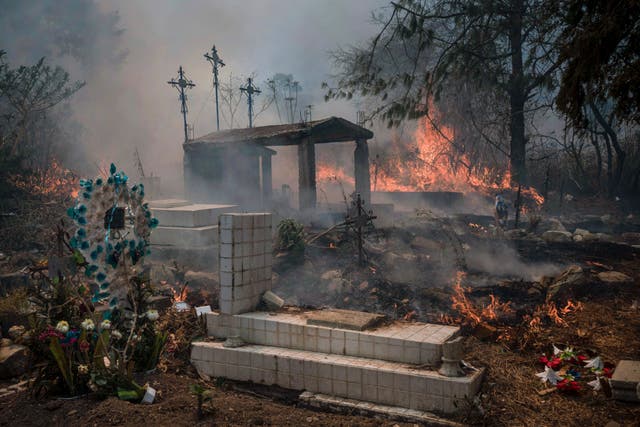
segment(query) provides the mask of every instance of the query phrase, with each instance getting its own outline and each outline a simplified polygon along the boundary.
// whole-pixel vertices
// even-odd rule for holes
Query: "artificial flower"
[[[56,330],[59,332],[63,333],[67,333],[69,330],[69,326],[68,322],[63,320],[64,321],[59,321],[56,326]]]
[[[101,322],[100,326],[102,330],[109,330],[111,327],[111,321],[107,319],[106,319]]]
[[[556,385],[560,379],[563,379],[556,373],[557,372],[548,366],[545,366],[545,368],[544,372],[542,372],[535,375],[540,378],[542,379],[540,380],[544,383],[548,382],[553,385]]]
[[[149,320],[154,321],[158,319],[159,318],[159,314],[157,310],[153,309],[151,309],[146,312],[146,316]]]
[[[81,324],[81,326],[84,330],[89,331],[90,331],[95,329],[95,325],[92,319],[86,318]]]
[[[116,339],[118,339],[122,338],[122,334],[117,330],[112,330],[110,335]]]
[[[550,360],[545,356],[541,356],[539,359],[540,362],[549,367],[555,370],[556,370],[560,367],[562,363],[562,359],[558,358],[559,357],[554,357]]]
[[[558,357],[563,360],[568,360],[575,359],[575,354],[572,347],[567,347],[563,350],[558,349],[554,344],[553,348],[554,350],[554,354]]]
[[[77,370],[78,368],[78,374],[83,375],[84,375],[88,374],[89,370],[89,368],[87,365],[81,364],[79,364]]]
[[[83,339],[79,343],[79,349],[84,352],[88,351],[90,347],[90,345],[88,341]]]
[[[580,391],[581,387],[579,383],[573,380],[566,378],[564,378],[556,384],[556,386],[559,390],[567,392],[575,392]]]
[[[586,361],[585,368],[590,368],[595,371],[600,371],[604,369],[604,364],[600,357],[598,356]]]
[[[595,377],[597,378],[587,383],[590,386],[596,391],[598,391],[602,388],[601,383],[599,377]]]

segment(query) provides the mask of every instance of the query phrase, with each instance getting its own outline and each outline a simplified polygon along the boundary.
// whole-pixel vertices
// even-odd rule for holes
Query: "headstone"
[[[635,402],[640,402],[640,398],[637,391],[640,383],[640,361],[630,360],[620,360],[610,380],[609,379],[613,398],[619,400]]]

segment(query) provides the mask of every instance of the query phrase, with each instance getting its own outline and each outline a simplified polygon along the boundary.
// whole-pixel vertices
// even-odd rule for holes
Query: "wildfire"
[[[11,178],[12,183],[18,188],[35,195],[59,197],[68,197],[75,198],[78,194],[78,177],[71,171],[63,167],[57,160],[53,160],[48,169],[38,171],[30,175],[17,175]]]
[[[427,119],[419,123],[414,136],[414,143],[409,146],[399,140],[395,140],[385,156],[377,158],[371,164],[371,182],[373,191],[409,192],[432,191],[478,192],[492,195],[507,189],[517,191],[511,184],[511,175],[509,171],[504,172],[486,167],[478,167],[477,162],[464,153],[459,153],[452,143],[454,134],[451,128],[444,126],[438,129]],[[320,163],[317,168],[317,182],[338,181],[354,186],[354,178],[339,167],[333,167],[326,163]],[[545,199],[533,188],[521,188],[522,196],[533,201],[536,206],[541,206]]]
[[[535,309],[531,319],[529,322],[529,326],[533,329],[538,329],[542,324],[542,319],[546,317],[558,326],[566,326],[567,322],[562,316],[566,317],[568,314],[579,311],[583,309],[583,304],[579,302],[574,303],[569,299],[563,308],[559,309],[558,308],[555,302],[549,301],[539,306]]]
[[[355,179],[351,176],[346,173],[342,168],[335,168],[330,166],[326,164],[318,164],[316,168],[317,182],[337,182],[347,184],[351,186],[355,186]]]
[[[452,300],[452,308],[458,312],[462,318],[462,322],[474,326],[486,321],[493,320],[497,320],[504,315],[514,312],[510,306],[510,302],[501,302],[498,297],[490,294],[490,303],[484,307],[477,307],[468,300],[466,294],[469,290],[462,287],[462,281],[466,274],[462,272],[457,272],[455,282],[453,289],[454,293],[451,298]]]

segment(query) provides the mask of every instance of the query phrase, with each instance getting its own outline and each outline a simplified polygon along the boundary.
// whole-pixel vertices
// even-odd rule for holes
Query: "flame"
[[[467,299],[466,293],[471,289],[464,289],[461,284],[466,274],[462,272],[457,272],[455,282],[453,289],[454,293],[451,298],[452,302],[452,308],[458,312],[462,317],[461,322],[474,326],[487,321],[497,321],[501,316],[514,312],[510,306],[510,302],[502,302],[492,294],[490,296],[490,303],[484,307],[477,307]]]
[[[11,182],[18,188],[35,195],[66,198],[67,197],[75,198],[78,194],[78,186],[79,178],[70,170],[62,166],[55,158],[51,163],[48,169],[40,170],[33,174],[29,175],[16,175],[10,178]]]
[[[539,329],[543,322],[543,318],[546,317],[556,325],[561,326],[567,326],[567,323],[564,317],[571,313],[579,311],[583,309],[583,304],[579,302],[574,302],[569,299],[563,308],[559,309],[558,308],[555,302],[550,301],[540,305],[535,308],[529,324],[532,329]]]
[[[511,184],[511,174],[509,170],[502,171],[484,166],[478,166],[478,162],[465,153],[461,153],[455,145],[454,132],[452,128],[445,126],[437,128],[426,118],[419,123],[414,135],[414,144],[408,145],[398,139],[394,140],[384,156],[378,157],[371,162],[371,183],[373,191],[404,192],[441,191],[453,191],[465,193],[476,192],[491,195],[508,189],[517,192],[517,187],[513,188]],[[338,181],[354,186],[354,178],[340,167],[332,166],[325,162],[320,162],[317,167],[317,182]],[[521,192],[524,199],[532,200],[538,208],[545,200],[533,187],[522,187]]]
[[[188,294],[188,288],[186,284],[182,286],[181,286],[179,291],[177,291],[172,287],[170,288],[172,293],[172,302],[174,303],[185,302],[187,298]]]

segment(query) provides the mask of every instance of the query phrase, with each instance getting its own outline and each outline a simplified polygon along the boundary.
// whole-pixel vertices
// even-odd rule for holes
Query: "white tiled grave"
[[[206,313],[208,335],[212,338],[222,339],[238,335],[247,345],[228,349],[220,342],[193,342],[191,360],[198,370],[208,375],[283,387],[423,411],[454,412],[462,401],[475,395],[480,387],[483,373],[481,369],[460,377],[446,377],[436,372],[442,353],[442,344],[459,335],[459,327],[419,323],[397,322],[364,331],[308,324],[307,319],[311,311],[283,312],[255,312],[263,292],[271,289],[271,214],[224,214],[220,216],[219,256],[221,293],[220,313]]]
[[[150,208],[154,217],[159,220],[159,225],[151,235],[152,253],[151,257],[159,260],[174,259],[182,265],[200,269],[213,270],[218,249],[218,219],[220,214],[237,211],[239,207],[235,205],[201,204],[193,204],[185,200],[173,199],[150,201]]]

